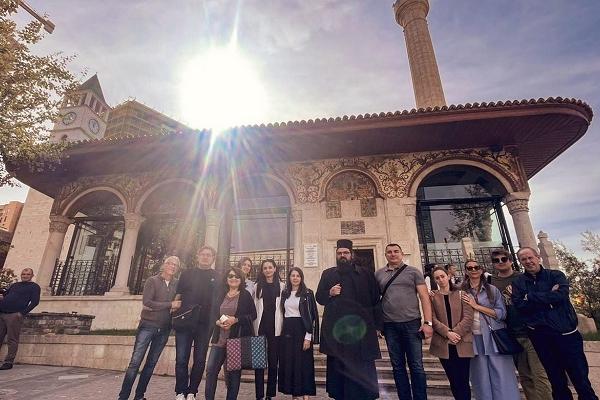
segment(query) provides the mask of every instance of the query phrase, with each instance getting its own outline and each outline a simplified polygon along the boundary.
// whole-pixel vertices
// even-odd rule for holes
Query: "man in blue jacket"
[[[39,304],[41,291],[40,286],[36,283],[31,281],[34,275],[32,268],[24,268],[21,273],[21,282],[13,283],[7,290],[4,295],[0,295],[0,347],[6,334],[8,337],[8,352],[4,360],[4,363],[0,366],[0,370],[7,370],[13,368],[13,363],[17,353],[19,338],[24,316],[32,310]]]
[[[564,273],[558,270],[543,269],[538,251],[529,247],[522,247],[516,255],[526,272],[515,279],[512,284],[512,302],[519,311],[528,329],[528,335],[546,371],[552,387],[552,395],[555,400],[574,399],[568,386],[567,373],[581,400],[598,400],[588,377],[589,368],[583,349],[583,339],[577,328],[577,316],[569,298],[569,283]]]

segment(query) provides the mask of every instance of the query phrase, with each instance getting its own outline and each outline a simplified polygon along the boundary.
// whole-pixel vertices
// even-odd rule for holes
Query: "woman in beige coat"
[[[430,347],[430,354],[439,357],[450,383],[452,394],[456,400],[471,399],[471,393],[469,383],[469,372],[470,360],[474,355],[471,330],[473,321],[473,308],[461,301],[461,291],[456,289],[450,281],[446,270],[442,267],[436,267],[431,273],[438,286],[432,298],[433,328],[434,332]]]

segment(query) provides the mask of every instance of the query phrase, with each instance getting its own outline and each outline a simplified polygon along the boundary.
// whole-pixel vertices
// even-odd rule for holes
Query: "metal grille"
[[[463,253],[461,249],[425,249],[425,247],[421,245],[421,259],[422,265],[429,263],[434,263],[442,266],[451,263],[460,266],[465,262]]]
[[[279,267],[280,277],[282,281],[286,280],[289,269],[294,266],[294,257],[293,250],[289,250],[289,265],[287,259],[287,251],[283,249],[281,250],[275,250],[269,253],[231,253],[229,257],[229,267],[235,267],[240,259],[246,257],[250,258],[252,262],[253,268],[250,274],[250,279],[255,280],[256,278],[257,270],[264,259],[273,259]]]
[[[113,257],[105,260],[72,260],[64,262],[56,262],[50,285],[52,295],[56,296],[71,295],[102,295],[109,290],[114,284],[116,274],[117,258]]]

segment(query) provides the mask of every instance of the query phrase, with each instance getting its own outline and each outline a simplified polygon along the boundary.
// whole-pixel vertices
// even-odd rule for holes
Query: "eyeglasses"
[[[504,263],[508,261],[508,257],[504,256],[500,258],[493,258],[491,259],[492,263],[496,264],[499,263]]]
[[[227,277],[229,279],[241,279],[240,277],[234,274],[228,274]]]
[[[476,271],[481,269],[481,267],[477,265],[475,266],[470,266],[466,267],[466,270],[469,271]]]

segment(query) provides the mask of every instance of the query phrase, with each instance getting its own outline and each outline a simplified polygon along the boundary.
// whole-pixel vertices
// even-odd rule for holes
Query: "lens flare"
[[[367,331],[367,324],[360,316],[351,314],[342,317],[335,322],[333,329],[333,336],[336,341],[347,345],[356,343],[363,339]]]

